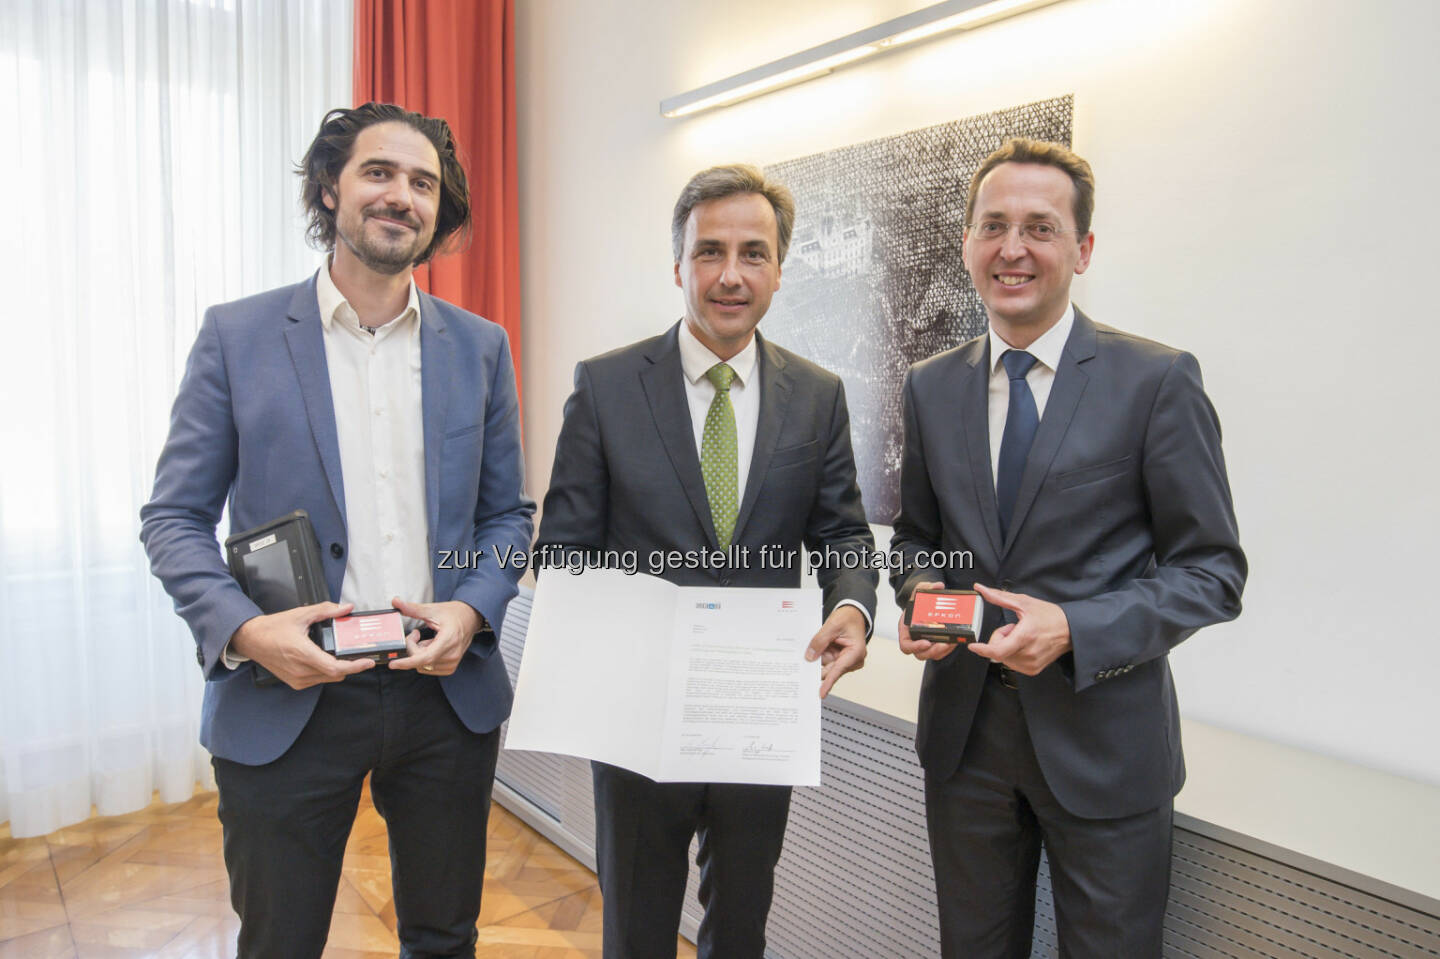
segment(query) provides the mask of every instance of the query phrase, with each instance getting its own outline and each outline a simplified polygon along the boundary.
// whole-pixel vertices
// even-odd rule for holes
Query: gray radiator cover
[[[767,932],[767,956],[781,959],[899,959],[939,955],[935,892],[923,816],[923,777],[912,746],[913,725],[842,700],[828,700],[823,712],[823,787],[795,789]],[[1440,903],[1177,813],[1172,864],[1172,886],[1165,928],[1165,957],[1319,957],[1348,959],[1440,957]],[[589,868],[594,868],[594,819],[590,763],[573,757],[502,750],[497,768],[496,799]],[[499,643],[514,682],[529,620],[531,595],[527,589],[509,607]],[[1037,894],[1033,958],[1058,955],[1047,866],[1042,857]],[[694,845],[681,932],[693,940],[700,921]],[[836,824],[860,824],[860,828],[834,828]]]

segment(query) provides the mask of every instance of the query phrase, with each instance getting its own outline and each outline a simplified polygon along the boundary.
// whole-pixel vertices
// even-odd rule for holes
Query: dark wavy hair
[[[295,171],[302,178],[301,201],[308,218],[307,237],[315,247],[333,251],[336,239],[336,212],[325,206],[324,199],[326,192],[336,197],[339,175],[350,158],[356,138],[366,128],[379,123],[400,122],[423,134],[434,146],[439,159],[441,179],[435,233],[431,243],[416,260],[416,265],[426,262],[444,249],[452,238],[458,238],[457,247],[469,240],[471,213],[467,178],[452,131],[445,119],[428,117],[393,104],[368,102],[358,107],[333,109],[326,114],[315,137]]]

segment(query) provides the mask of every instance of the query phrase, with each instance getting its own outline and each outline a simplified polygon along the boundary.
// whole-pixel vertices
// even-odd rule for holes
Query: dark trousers
[[[698,959],[762,959],[765,945],[765,927],[773,891],[773,874],[783,842],[791,791],[789,787],[724,784],[659,783],[627,770],[597,762],[592,763],[595,799],[597,872],[603,898],[603,950],[605,959],[673,959],[688,875],[688,854],[692,836],[699,834],[700,901],[705,910],[698,937]]]
[[[1159,959],[1170,874],[1172,804],[1120,819],[1083,819],[1066,812],[1050,791],[1036,760],[1017,692],[988,677],[958,772],[944,782],[926,778],[926,812],[939,901],[942,955],[954,959],[1029,959],[1034,918],[1035,882],[1042,841],[1047,854],[1062,958]]]
[[[241,920],[238,948],[239,959],[320,958],[328,935],[346,842],[353,824],[365,774],[371,773],[371,798],[387,824],[398,931],[403,958],[473,956],[484,869],[487,821],[500,733],[474,734],[459,723],[436,678],[379,667],[324,688],[314,714],[292,748],[272,763],[256,767],[214,758],[224,850],[233,906]]]

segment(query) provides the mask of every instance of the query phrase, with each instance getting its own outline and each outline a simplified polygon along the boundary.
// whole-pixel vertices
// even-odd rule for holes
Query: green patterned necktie
[[[729,390],[736,374],[732,368],[722,362],[709,369],[706,375],[716,390],[707,413],[701,441],[701,467],[718,542],[722,551],[729,548],[738,511],[737,480],[738,447],[736,423]]]

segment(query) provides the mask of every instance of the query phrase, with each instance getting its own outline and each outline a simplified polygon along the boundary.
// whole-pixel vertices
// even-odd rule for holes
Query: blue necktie
[[[1034,397],[1025,378],[1037,359],[1027,352],[1011,349],[1002,354],[1001,360],[1009,377],[1009,404],[1000,449],[996,480],[997,501],[1002,539],[1007,537],[1027,458],[1037,430],[1039,419]]]

